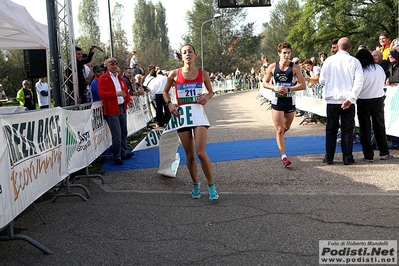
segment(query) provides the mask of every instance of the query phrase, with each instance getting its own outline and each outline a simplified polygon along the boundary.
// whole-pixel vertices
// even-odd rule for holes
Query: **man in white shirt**
[[[50,108],[49,107],[49,93],[51,90],[51,89],[46,81],[46,77],[41,77],[37,83],[35,84],[37,95],[38,102],[40,109]]]
[[[171,117],[171,114],[168,107],[165,104],[167,103],[164,101],[163,94],[164,88],[166,84],[167,80],[167,77],[163,75],[163,71],[162,70],[158,70],[156,74],[157,74],[156,78],[152,81],[150,85],[149,84],[152,99],[155,99],[156,109],[156,119],[159,127],[164,127],[169,121]]]
[[[348,38],[344,37],[338,41],[338,52],[334,55],[327,58],[321,69],[319,83],[325,85],[325,99],[327,103],[326,147],[326,153],[323,162],[329,164],[333,163],[336,147],[336,138],[341,120],[341,148],[343,156],[343,161],[345,165],[350,165],[354,163],[353,154],[353,132],[355,125],[354,116],[355,118],[355,107],[354,103],[362,89],[363,85],[363,70],[359,60],[349,54],[350,46],[350,42]]]

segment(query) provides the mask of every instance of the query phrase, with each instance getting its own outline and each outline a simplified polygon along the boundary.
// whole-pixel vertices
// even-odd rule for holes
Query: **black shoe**
[[[134,156],[134,152],[128,152],[130,153],[126,153],[126,155],[122,157],[122,161],[123,160],[129,159]]]
[[[323,160],[323,163],[329,164],[329,165],[333,164],[333,161],[327,161],[327,160],[325,157]]]
[[[360,159],[362,160],[360,161],[363,161],[371,163],[373,162],[373,159],[368,159],[364,157]]]
[[[120,159],[115,159],[114,162],[115,165],[123,165],[123,161]]]
[[[352,165],[356,162],[355,161],[353,158],[352,160],[344,161],[344,165]]]

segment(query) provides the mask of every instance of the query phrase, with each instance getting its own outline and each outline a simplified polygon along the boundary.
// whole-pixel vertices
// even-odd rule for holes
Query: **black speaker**
[[[47,77],[47,69],[46,50],[42,49],[44,50],[24,50],[24,69],[28,78],[34,78]]]

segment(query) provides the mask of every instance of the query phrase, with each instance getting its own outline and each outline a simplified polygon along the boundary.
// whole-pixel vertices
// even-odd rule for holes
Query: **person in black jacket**
[[[389,58],[390,63],[388,67],[388,69],[386,73],[387,78],[385,84],[389,86],[395,86],[395,84],[399,83],[399,47],[398,47],[396,48],[395,48],[390,51]]]
[[[92,58],[94,54],[94,51],[93,51],[96,46],[92,45],[90,48],[89,53],[85,58],[83,55],[83,53],[81,48],[76,46],[75,48],[76,54],[77,69],[78,79],[79,94],[78,101],[79,104],[83,103],[87,103],[87,86],[86,81],[84,75],[84,65],[90,62],[91,62]]]

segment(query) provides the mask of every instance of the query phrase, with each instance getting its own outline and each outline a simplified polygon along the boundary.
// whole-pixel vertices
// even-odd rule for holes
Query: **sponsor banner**
[[[152,114],[150,108],[150,104],[149,99],[147,94],[144,95],[146,96],[142,96],[132,97],[133,103],[133,107],[127,109],[127,120],[128,136],[132,135],[142,129],[146,127],[148,122],[150,122],[152,118]]]
[[[91,119],[92,115],[92,110],[90,109],[76,111],[72,110],[64,110],[66,123],[66,132],[65,130],[66,138],[66,147],[67,155],[66,153],[68,172],[71,173],[75,172],[87,166],[95,159],[93,150],[93,140],[92,123]]]
[[[369,264],[376,265],[384,265],[397,264],[397,240],[319,240],[319,264],[338,264],[342,265],[355,264],[360,264],[365,265]]]
[[[109,128],[104,118],[103,113],[102,102],[93,102],[91,109],[92,112],[91,117],[92,143],[91,152],[92,158],[89,160],[95,159],[98,157],[106,150],[111,146],[112,140]]]
[[[323,90],[324,87],[320,85],[316,85],[311,88],[306,88],[306,90],[296,92],[296,100],[295,104],[297,109],[312,113],[321,116],[326,117],[327,104],[325,100],[324,101]]]
[[[262,96],[270,101],[272,100],[273,96],[273,91],[269,89],[267,89],[262,86],[261,87],[259,90],[259,92]]]
[[[182,128],[188,127],[203,126],[210,126],[209,122],[202,105],[196,104],[189,104],[181,106],[178,110],[180,115],[179,117],[172,116],[172,117],[165,128],[160,138],[159,146],[160,158],[160,164],[159,168],[158,173],[166,176],[175,177],[177,172],[178,167],[180,160],[180,158],[177,153],[177,149],[179,145],[179,138],[177,133],[177,129]]]
[[[157,147],[159,146],[160,136],[162,135],[163,129],[161,129],[157,128],[150,131],[142,141],[135,147],[133,151],[143,150],[145,149]]]
[[[392,87],[388,86],[387,88],[386,86],[386,91],[385,96],[386,94],[385,103],[385,122],[387,136],[388,135],[399,137],[399,86]]]
[[[26,107],[20,106],[2,106],[0,109],[0,114],[7,114],[18,113],[27,111]]]
[[[0,145],[0,166],[2,170],[0,177],[0,228],[4,227],[23,211],[27,207],[39,197],[67,176],[66,163],[65,136],[65,126],[63,112],[60,107],[44,110],[27,112],[2,116],[0,120],[0,138],[4,141],[4,145]]]
[[[141,129],[147,126],[147,124],[150,120],[147,118],[145,113],[148,113],[148,109],[146,104],[145,103],[145,98],[143,97],[140,96],[136,97],[132,97],[133,103],[133,107],[127,109],[127,135],[129,136],[135,133]]]

